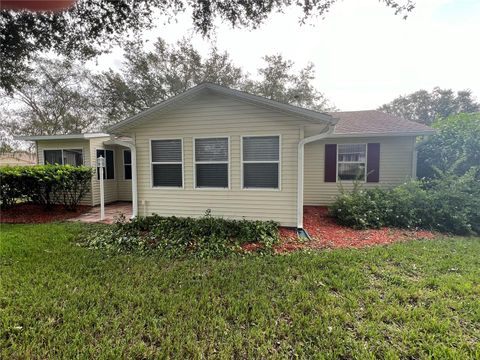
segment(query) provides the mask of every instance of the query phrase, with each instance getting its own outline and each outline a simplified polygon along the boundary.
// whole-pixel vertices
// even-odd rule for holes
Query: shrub
[[[8,207],[19,201],[27,199],[37,204],[43,205],[47,208],[56,203],[63,204],[67,210],[74,210],[89,190],[91,183],[92,169],[84,166],[76,167],[68,165],[38,165],[36,166],[26,166],[4,167],[0,168],[0,178],[1,200],[2,207]]]
[[[75,210],[90,189],[93,170],[88,167],[78,167],[67,165],[58,167],[56,173],[55,194],[57,202],[63,204],[67,210]]]
[[[330,208],[330,213],[340,224],[358,229],[378,228],[382,227],[419,228],[442,231],[457,234],[480,234],[480,185],[477,180],[478,176],[478,169],[473,168],[461,177],[452,173],[442,174],[436,179],[428,181],[411,181],[392,189],[385,189],[375,188],[366,190],[356,186],[352,192],[342,191]]]
[[[16,201],[22,197],[23,192],[21,188],[19,178],[16,171],[14,167],[2,167],[0,170],[0,196],[1,206],[5,208],[12,206]]]
[[[162,217],[157,215],[138,217],[129,222],[122,218],[113,225],[105,228],[101,231],[96,230],[83,236],[83,243],[87,246],[93,248],[100,248],[116,252],[155,252],[167,257],[176,258],[191,255],[195,257],[221,257],[236,252],[242,244],[254,242],[262,244],[265,250],[271,249],[272,245],[278,242],[278,224],[272,221],[265,221],[231,220],[212,217],[208,210],[204,217],[194,218]]]

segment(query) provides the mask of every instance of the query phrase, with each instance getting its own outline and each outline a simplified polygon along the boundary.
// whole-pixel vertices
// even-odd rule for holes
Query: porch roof
[[[43,135],[21,136],[15,136],[14,139],[17,140],[33,141],[46,140],[58,140],[81,139],[86,139],[104,137],[110,137],[110,134],[104,133],[84,133],[82,134],[70,134],[48,135]]]

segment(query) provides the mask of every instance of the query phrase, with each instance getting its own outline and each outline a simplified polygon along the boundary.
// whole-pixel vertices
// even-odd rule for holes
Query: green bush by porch
[[[0,167],[0,184],[1,206],[8,207],[20,201],[30,201],[37,204],[43,205],[47,208],[55,203],[63,204],[67,210],[75,210],[90,189],[91,185],[92,170],[90,167],[82,166],[77,167],[69,165],[38,165],[34,166],[28,166]]]

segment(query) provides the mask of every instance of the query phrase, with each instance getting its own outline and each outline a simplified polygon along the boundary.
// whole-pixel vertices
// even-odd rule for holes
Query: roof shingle
[[[434,133],[433,129],[425,125],[407,120],[378,110],[366,110],[364,111],[329,112],[329,114],[338,120],[334,130],[333,134],[337,135],[372,134],[406,134],[410,133],[415,134],[423,134]]]

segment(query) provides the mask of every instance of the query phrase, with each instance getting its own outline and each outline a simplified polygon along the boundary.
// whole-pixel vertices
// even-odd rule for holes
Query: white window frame
[[[282,191],[282,138],[281,134],[256,134],[254,135],[242,135],[240,139],[240,159],[241,157],[240,165],[241,189],[247,191]],[[278,188],[244,188],[244,163],[278,163]],[[279,137],[279,157],[278,161],[269,160],[267,161],[244,161],[243,156],[243,139],[251,137]]]
[[[42,148],[43,154],[43,164],[46,165],[48,164],[46,162],[45,151],[57,150],[61,150],[62,154],[62,164],[60,165],[64,165],[63,162],[64,156],[63,154],[64,150],[81,150],[82,152],[82,164],[79,166],[84,166],[85,164],[85,152],[84,147],[72,147],[68,148]]]
[[[231,157],[230,146],[230,136],[220,135],[216,136],[195,137],[192,139],[193,147],[193,182],[195,190],[230,190],[231,184],[231,179],[230,168],[231,160],[230,155]],[[197,187],[196,174],[196,164],[227,164],[228,166],[227,172],[228,178],[228,186],[224,188],[222,187]],[[227,161],[196,161],[196,139],[227,139]]]
[[[94,152],[95,156],[95,170],[96,174],[95,175],[95,180],[100,182],[99,175],[97,175],[98,167],[96,163],[97,159],[97,150],[104,150],[105,152],[105,170],[104,168],[105,177],[104,181],[115,181],[116,179],[117,172],[116,165],[115,156],[116,158],[115,150],[113,149],[99,148],[95,148]],[[107,150],[113,152],[113,162],[114,172],[114,176],[112,179],[108,179],[107,176],[107,165],[106,152]]]
[[[129,165],[133,172],[132,161],[132,157],[129,164],[125,163],[125,152],[130,152],[130,156],[132,156],[132,153],[130,149],[123,149],[122,156],[123,156],[122,160],[123,166],[123,180],[127,181],[131,181],[133,177],[133,173],[132,176],[132,178],[128,179],[126,177],[125,165]]]
[[[367,143],[340,143],[342,144],[337,144],[336,165],[336,177],[337,181],[346,182],[354,182],[356,181],[362,183],[366,183],[367,177],[367,169],[368,151],[368,147]],[[365,161],[339,161],[339,147],[342,145],[361,145],[365,146]],[[364,164],[364,179],[362,180],[343,180],[339,178],[339,165],[340,163],[347,164]]]
[[[184,153],[184,143],[183,138],[150,138],[149,141],[150,166],[150,189],[163,189],[176,190],[185,189],[185,176]],[[181,164],[182,168],[182,187],[172,186],[153,186],[153,165],[156,164]],[[159,140],[181,140],[181,150],[182,162],[153,162],[152,151],[152,142]]]

